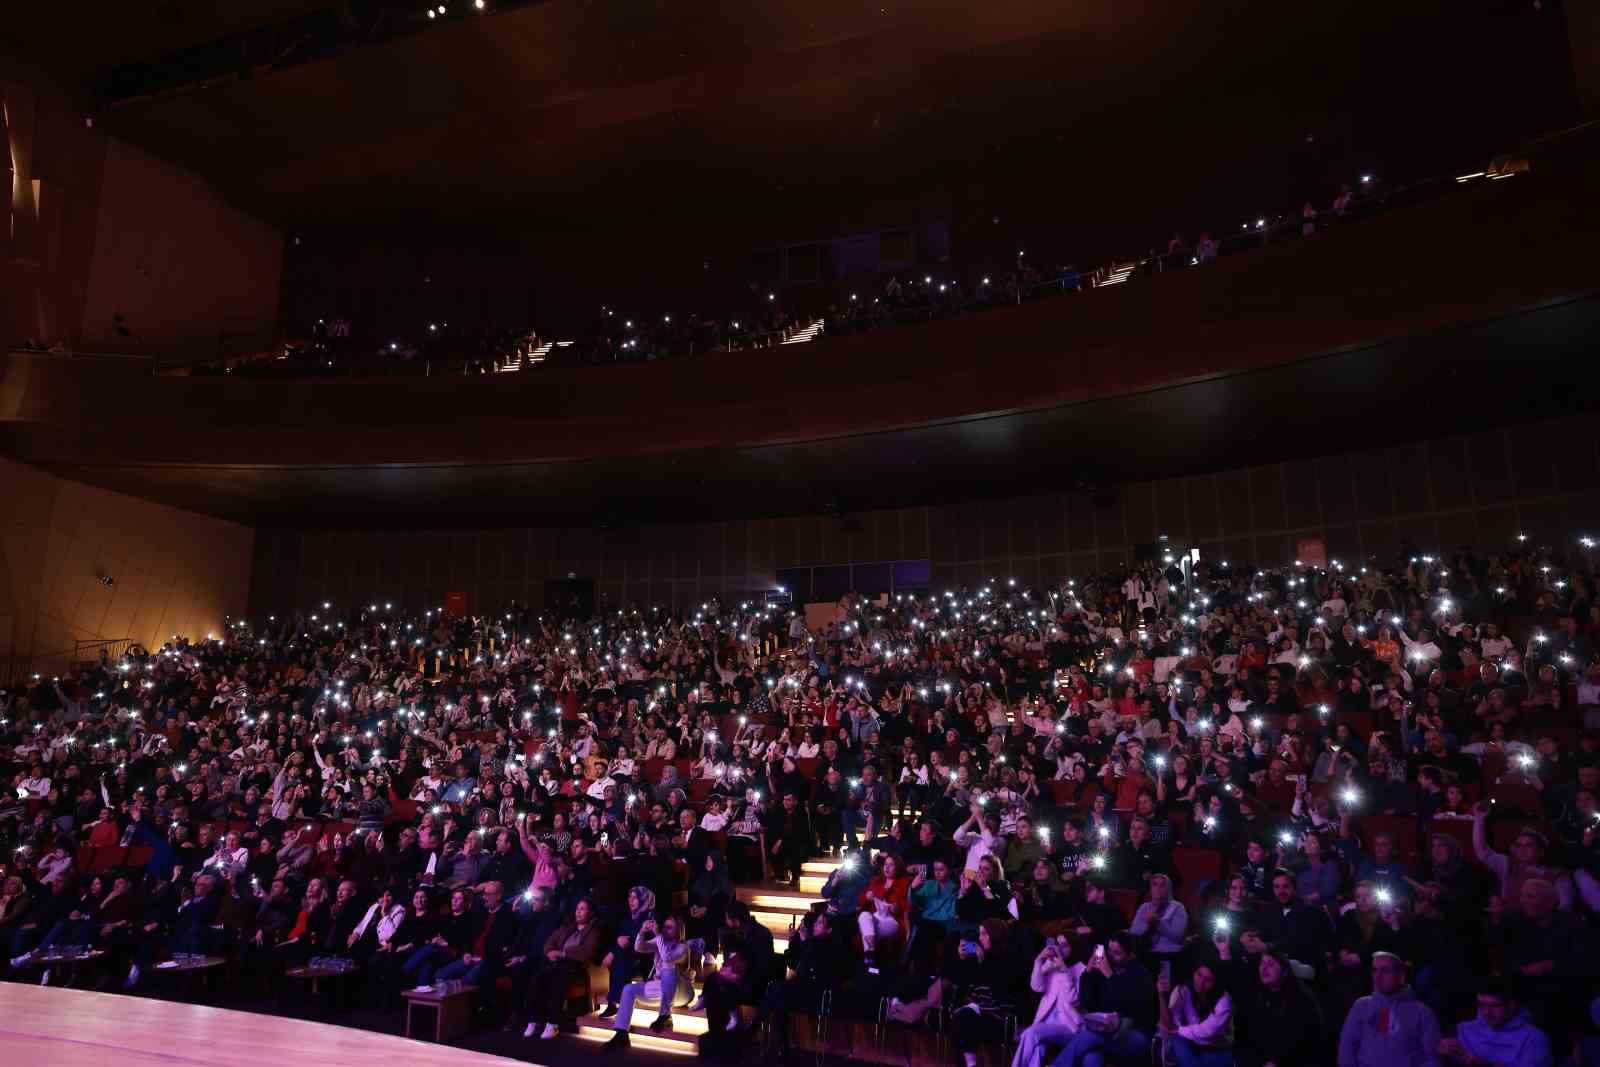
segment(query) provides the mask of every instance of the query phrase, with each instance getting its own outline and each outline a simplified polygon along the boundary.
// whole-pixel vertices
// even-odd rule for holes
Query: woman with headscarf
[[[635,939],[646,924],[656,919],[656,896],[648,886],[637,885],[627,893],[627,913],[616,925],[613,944],[609,947],[600,964],[609,970],[609,982],[605,1008],[600,1013],[600,1018],[610,1018],[617,1014],[619,1001],[627,985],[635,980],[639,970],[640,958],[634,947]]]
[[[689,915],[687,924],[688,940],[702,942],[704,952],[716,952],[719,932],[724,925],[727,905],[734,897],[734,890],[723,856],[719,853],[711,852],[706,855],[702,869],[696,872],[688,891]]]
[[[1421,880],[1406,878],[1419,896],[1430,900],[1449,924],[1459,929],[1476,919],[1486,905],[1489,892],[1489,883],[1482,869],[1469,863],[1458,840],[1453,835],[1438,833],[1430,836],[1428,851],[1421,866]]]
[[[632,948],[638,954],[653,957],[650,980],[643,982],[631,982],[623,989],[613,1037],[607,1044],[608,1048],[626,1048],[630,1045],[629,1031],[634,1005],[638,999],[655,1000],[659,1006],[657,1018],[649,1024],[650,1031],[659,1032],[673,1029],[672,1009],[688,1004],[693,989],[683,974],[689,955],[689,947],[683,937],[682,921],[670,915],[659,922],[654,918],[647,918],[636,935]]]

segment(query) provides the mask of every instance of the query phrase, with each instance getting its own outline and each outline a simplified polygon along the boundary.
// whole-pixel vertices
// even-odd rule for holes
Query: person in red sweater
[[[882,939],[905,935],[908,926],[910,879],[901,873],[899,860],[894,855],[884,855],[881,872],[871,880],[859,900],[860,911],[858,921],[864,951],[869,967],[873,966],[877,943]]]
[[[95,848],[117,846],[121,837],[121,830],[116,821],[114,813],[110,808],[102,810],[99,818],[89,829],[87,844]]]

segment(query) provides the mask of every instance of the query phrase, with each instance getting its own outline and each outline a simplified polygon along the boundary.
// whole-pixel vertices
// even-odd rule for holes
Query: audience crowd
[[[707,352],[749,350],[782,344],[817,323],[828,334],[861,332],[905,323],[922,322],[1057,295],[1140,276],[1210,264],[1221,254],[1255,248],[1265,243],[1303,237],[1388,204],[1390,192],[1378,193],[1369,174],[1353,187],[1344,184],[1320,212],[1309,200],[1296,212],[1253,220],[1219,239],[1204,231],[1189,236],[1174,234],[1164,245],[1127,261],[1084,272],[1068,263],[1051,264],[1023,248],[1006,261],[950,263],[870,275],[837,286],[828,301],[812,300],[810,313],[790,304],[778,289],[756,284],[717,314],[695,312],[631,316],[608,306],[556,348],[554,338],[537,329],[471,326],[447,321],[429,322],[411,338],[379,337],[352,328],[348,318],[320,319],[302,331],[306,336],[272,360],[195,367],[191,373],[206,375],[292,376],[340,374],[441,373],[485,374],[544,365],[569,366],[640,362]]]
[[[341,997],[387,1006],[405,989],[459,980],[476,988],[477,1022],[553,1040],[594,1009],[625,1046],[635,1005],[649,1005],[658,1032],[684,1012],[705,1013],[704,1056],[737,1056],[759,1032],[786,1056],[802,1015],[937,1032],[970,1067],[991,1047],[1020,1067],[1171,1063],[1186,1067],[1599,1064],[1600,606],[1588,540],[1565,551],[1531,547],[1265,569],[1167,555],[1121,573],[1031,589],[1002,578],[980,588],[844,598],[819,629],[780,606],[708,602],[686,612],[628,605],[585,619],[512,605],[492,618],[457,618],[374,603],[231,621],[225,636],[136,648],[2,691],[0,760],[13,794],[0,810],[5,858],[0,925],[7,979],[171,993],[155,972],[174,957],[215,956],[266,989],[312,958],[354,961]],[[817,901],[786,930],[740,887],[813,888]],[[94,960],[62,962],[65,946],[91,946]]]

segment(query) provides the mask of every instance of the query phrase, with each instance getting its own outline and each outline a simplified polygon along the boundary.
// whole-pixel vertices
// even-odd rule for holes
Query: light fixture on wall
[[[101,584],[107,587],[114,587],[116,583],[115,577],[108,575],[101,575],[98,579]]]

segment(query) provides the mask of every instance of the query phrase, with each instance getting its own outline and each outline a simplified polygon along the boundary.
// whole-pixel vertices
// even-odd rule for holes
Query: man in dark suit
[[[773,878],[779,881],[788,881],[797,890],[803,865],[812,855],[814,840],[809,814],[795,793],[788,792],[783,795],[779,808],[769,814],[766,829],[766,841],[771,861]]]
[[[694,811],[686,807],[679,814],[679,832],[673,839],[673,846],[679,857],[683,859],[692,871],[703,869],[706,855],[712,846],[712,833],[698,825]]]
[[[203,874],[195,879],[193,896],[179,907],[173,926],[171,951],[204,955],[221,942],[221,932],[210,929],[215,922],[220,902],[217,890],[218,880],[210,874]]]
[[[1298,899],[1293,874],[1280,869],[1274,875],[1272,884],[1273,904],[1263,911],[1257,930],[1245,930],[1241,936],[1241,944],[1251,956],[1270,950],[1280,951],[1293,960],[1321,970],[1334,943],[1334,928],[1325,908],[1302,904]]]

